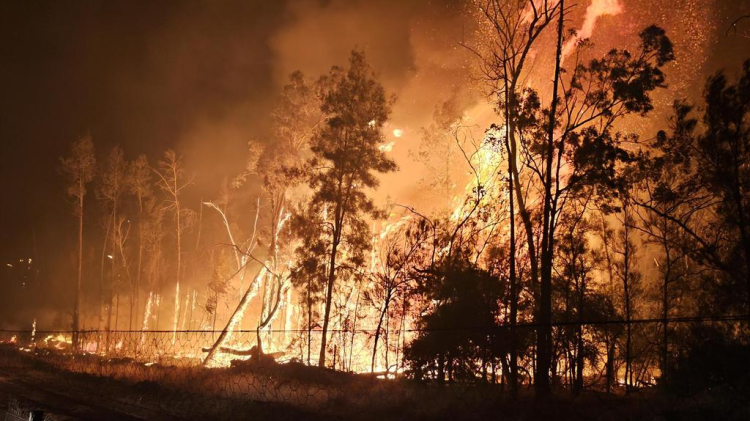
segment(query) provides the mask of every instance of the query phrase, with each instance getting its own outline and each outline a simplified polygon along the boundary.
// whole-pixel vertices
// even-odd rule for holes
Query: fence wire
[[[196,419],[197,414],[211,414],[204,419],[230,419],[247,411],[263,412],[274,415],[268,419],[483,419],[502,409],[509,395],[500,372],[494,382],[455,383],[444,385],[435,382],[408,380],[396,372],[390,375],[354,374],[308,366],[298,351],[293,358],[278,351],[275,359],[254,359],[251,351],[257,343],[256,330],[237,330],[232,333],[227,352],[221,353],[216,368],[204,367],[206,351],[213,346],[221,332],[188,330],[168,331],[70,331],[0,330],[0,367],[35,376],[41,381],[63,382],[66,386],[105,399],[182,419]],[[667,323],[735,323],[750,320],[750,315],[670,318]],[[662,324],[665,319],[639,319],[628,321],[597,321],[552,323],[557,328],[582,325]],[[488,334],[506,329],[465,326],[431,330],[448,334],[463,330],[486,330]],[[276,330],[268,333],[303,337],[307,330]],[[530,323],[515,326],[519,329],[536,329],[542,325]],[[342,333],[372,334],[375,330],[359,329]],[[410,329],[410,333],[417,334],[426,330]],[[74,336],[79,346],[71,346]]]

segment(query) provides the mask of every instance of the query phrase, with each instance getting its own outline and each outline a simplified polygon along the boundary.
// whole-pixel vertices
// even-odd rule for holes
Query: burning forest
[[[4,187],[0,343],[0,386],[9,418],[56,419],[490,419],[504,414],[513,419],[747,419],[750,366],[750,2],[691,0],[678,3],[634,0],[443,0],[427,2],[308,1],[145,4],[128,2],[60,4],[11,2],[1,6],[4,92],[0,114]]]

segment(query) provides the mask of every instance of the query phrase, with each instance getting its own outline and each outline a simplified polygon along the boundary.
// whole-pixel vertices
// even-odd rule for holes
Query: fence
[[[348,419],[481,419],[500,410],[507,402],[508,394],[499,374],[500,384],[476,383],[454,383],[449,386],[400,378],[387,381],[368,374],[357,375],[307,366],[298,358],[281,357],[282,363],[250,361],[250,350],[257,342],[256,331],[234,331],[228,352],[221,354],[221,368],[207,368],[202,365],[207,349],[213,345],[220,332],[206,331],[0,331],[0,367],[35,374],[41,381],[62,382],[68,387],[122,404],[138,406],[179,418],[194,419],[197,413],[210,418],[232,418],[247,411],[268,411],[275,416],[269,419],[329,418]],[[669,318],[669,324],[724,323],[734,324],[750,320],[748,316]],[[624,321],[591,321],[586,323],[574,322],[554,323],[556,329],[581,325],[624,325]],[[660,325],[663,319],[631,320],[632,325]],[[523,323],[518,329],[535,330],[540,325]],[[70,345],[74,336],[80,345],[77,350]],[[436,330],[449,335],[457,329]],[[505,331],[501,328],[486,332]]]
[[[212,413],[215,418],[230,419],[240,411],[258,411],[257,404],[261,403],[279,419],[312,419],[324,416],[339,418],[383,418],[394,419],[393,414],[404,414],[429,419],[444,417],[456,418],[464,404],[472,403],[472,412],[484,413],[502,399],[502,387],[476,387],[472,385],[458,385],[449,389],[407,380],[384,381],[373,376],[357,375],[310,367],[298,362],[254,364],[246,360],[248,356],[230,356],[236,360],[227,367],[210,369],[202,367],[203,349],[212,345],[219,332],[183,331],[136,332],[132,331],[76,331],[83,349],[74,351],[70,345],[72,332],[22,331],[5,331],[0,342],[0,367],[14,367],[27,373],[30,368],[36,371],[46,380],[65,381],[68,387],[81,387],[80,374],[85,374],[94,387],[83,392],[99,394],[101,398],[129,402],[135,401],[157,411],[192,420],[196,414]],[[255,332],[239,331],[233,334],[232,346],[236,349],[250,349],[256,342]],[[147,402],[141,399],[145,393]]]
[[[43,411],[36,410],[23,405],[15,399],[11,397],[8,402],[4,417],[4,421],[54,421],[49,416],[45,415]]]

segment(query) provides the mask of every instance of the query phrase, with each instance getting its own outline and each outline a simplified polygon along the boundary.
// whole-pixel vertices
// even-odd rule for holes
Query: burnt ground
[[[388,394],[410,395],[414,397],[407,404],[389,405],[384,400],[386,395],[373,389],[369,379],[341,373],[323,373],[308,369],[303,373],[307,380],[329,389],[344,388],[350,395],[359,394],[367,397],[356,404],[337,400],[321,411],[278,402],[263,402],[247,398],[229,398],[169,387],[150,381],[131,381],[93,374],[74,373],[36,359],[33,355],[13,353],[15,357],[0,359],[0,417],[4,416],[11,398],[17,401],[24,407],[45,410],[52,420],[154,420],[158,421],[187,420],[347,420],[452,420],[456,419],[477,420],[491,419],[508,420],[605,420],[609,421],[642,420],[652,421],[715,420],[729,421],[750,419],[750,398],[727,390],[692,396],[666,397],[654,389],[644,390],[629,396],[611,395],[590,391],[578,397],[564,394],[544,402],[535,401],[528,390],[517,400],[498,400],[464,390],[457,400],[457,388],[442,387],[425,394],[424,387],[408,382],[375,382],[388,388]],[[229,371],[210,371],[211,376],[225,377],[233,374]],[[273,376],[292,376],[300,374],[278,371]],[[439,411],[424,409],[443,406]],[[420,386],[423,392],[415,392]]]
[[[176,400],[172,390],[167,397],[158,385],[148,384],[130,384],[116,380],[99,378],[91,375],[16,367],[0,366],[0,417],[4,417],[13,402],[24,408],[43,410],[50,420],[58,421],[79,420],[85,421],[92,420],[130,421],[145,420],[161,421],[247,419],[243,415],[253,414],[252,419],[267,420],[282,420],[315,419],[314,414],[305,414],[282,405],[248,402],[227,402],[221,399],[207,399],[187,394]],[[203,410],[194,411],[197,405]]]
[[[16,401],[21,407],[28,409],[41,409],[55,420],[104,420],[127,421],[145,419],[168,420],[155,413],[145,413],[137,414],[137,408],[123,408],[115,402],[98,399],[94,396],[69,387],[59,388],[58,378],[46,378],[35,373],[24,373],[17,370],[4,370],[0,377],[0,414],[6,414],[12,401]]]

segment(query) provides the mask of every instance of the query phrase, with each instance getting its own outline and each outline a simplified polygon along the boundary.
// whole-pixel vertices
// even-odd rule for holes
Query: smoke
[[[623,8],[619,0],[592,0],[591,4],[587,7],[585,17],[581,27],[572,38],[567,41],[563,48],[562,53],[563,59],[571,53],[575,47],[577,42],[591,37],[595,29],[597,20],[601,17],[606,16],[615,16],[623,12]]]
[[[1,179],[6,180],[4,195],[10,198],[2,210],[1,265],[32,257],[39,262],[39,292],[31,306],[17,298],[23,294],[0,291],[0,316],[16,315],[27,327],[35,316],[41,327],[69,326],[75,263],[76,221],[66,203],[65,187],[57,171],[59,157],[67,153],[67,145],[83,133],[90,132],[101,155],[118,143],[130,158],[145,152],[153,165],[164,150],[171,147],[183,155],[189,172],[197,175],[187,194],[186,206],[197,210],[200,201],[217,197],[223,178],[231,178],[244,167],[249,139],[268,139],[268,119],[276,96],[289,73],[300,69],[313,79],[336,65],[345,65],[352,48],[362,49],[388,92],[398,96],[384,139],[401,171],[383,177],[380,189],[372,193],[382,205],[386,198],[415,207],[424,171],[408,153],[419,148],[420,128],[430,125],[435,107],[456,95],[461,100],[457,111],[479,133],[498,118],[470,77],[471,57],[457,42],[472,31],[468,0],[290,0],[274,2],[235,1],[172,3],[113,1],[104,6],[0,2],[0,50],[8,59],[0,69],[0,79],[5,95],[0,96]],[[627,126],[630,131],[651,135],[665,124],[673,99],[699,95],[706,76],[721,68],[737,69],[740,61],[750,55],[750,43],[724,35],[729,24],[746,11],[748,1],[708,0],[659,1],[649,0],[593,0],[573,9],[565,26],[578,29],[578,35],[565,43],[565,53],[569,55],[577,39],[591,37],[597,44],[585,53],[593,59],[613,48],[634,48],[638,32],[652,23],[664,27],[675,45],[677,60],[667,68],[669,88],[654,98],[655,111]],[[84,286],[89,292],[85,307],[98,308],[101,213],[92,189],[85,224]],[[554,45],[548,37],[534,52],[527,83],[545,93],[551,79],[546,72],[554,61]],[[16,274],[5,266],[0,280],[17,283]],[[236,215],[247,215],[254,207],[243,204]],[[48,317],[34,308],[55,309]],[[465,168],[456,168],[456,173],[466,177]],[[35,311],[15,313],[21,306]]]
[[[381,188],[370,193],[382,204],[387,200],[411,204],[419,190],[418,180],[423,177],[422,169],[408,153],[419,148],[420,128],[430,124],[435,106],[447,100],[458,92],[460,96],[474,98],[464,101],[468,106],[477,99],[470,83],[468,65],[471,58],[458,44],[466,27],[466,5],[461,1],[442,0],[429,3],[412,1],[404,2],[381,0],[369,1],[357,0],[353,1],[335,0],[327,2],[308,0],[292,1],[287,7],[284,25],[271,37],[270,46],[274,56],[274,82],[280,87],[292,71],[300,70],[312,79],[326,73],[334,65],[345,66],[352,49],[364,51],[371,66],[388,94],[395,94],[396,100],[390,120],[385,128],[387,150],[400,167],[398,173],[381,176]]]

